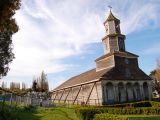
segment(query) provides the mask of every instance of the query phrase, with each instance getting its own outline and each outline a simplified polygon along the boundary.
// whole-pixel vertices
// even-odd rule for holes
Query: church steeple
[[[104,52],[105,54],[110,53],[112,53],[116,51],[125,51],[125,46],[124,39],[125,41],[125,36],[121,34],[120,25],[120,20],[114,16],[111,10],[110,10],[109,14],[106,20],[105,20],[104,24],[106,31],[106,36],[102,39],[104,46]]]
[[[109,15],[105,22],[110,21],[115,21],[120,22],[120,20],[116,18],[113,14],[111,10],[110,9]]]

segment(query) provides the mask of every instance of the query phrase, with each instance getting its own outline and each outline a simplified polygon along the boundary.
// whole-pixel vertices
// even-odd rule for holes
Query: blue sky
[[[160,14],[160,1],[158,0],[119,0],[46,0],[22,0],[22,5],[20,10],[16,13],[15,17],[20,28],[18,33],[13,36],[14,52],[16,57],[10,66],[11,69],[6,77],[2,79],[8,83],[12,81],[20,82],[24,82],[30,86],[33,76],[38,76],[43,69],[47,73],[50,89],[52,89],[66,80],[71,77],[94,67],[95,67],[95,59],[103,54],[103,48],[101,39],[105,34],[103,23],[108,14],[108,5],[112,6],[112,10],[114,15],[121,20],[121,27],[122,33],[126,35],[126,47],[127,51],[132,52],[140,56],[139,59],[139,67],[148,74],[156,67],[156,59],[160,58]]]

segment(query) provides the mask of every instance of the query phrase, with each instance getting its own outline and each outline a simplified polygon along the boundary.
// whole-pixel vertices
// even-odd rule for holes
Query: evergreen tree
[[[47,76],[44,72],[43,70],[41,74],[39,78],[38,76],[35,80],[35,77],[32,84],[32,90],[38,92],[48,92],[49,88],[47,77]]]
[[[22,83],[22,91],[24,91],[28,88],[26,88],[26,84],[24,83]]]
[[[32,90],[37,92],[37,82],[34,78],[33,80],[32,85]]]
[[[0,0],[0,78],[7,75],[7,73],[9,70],[9,64],[14,58],[14,54],[12,52],[12,35],[18,31],[18,27],[14,18],[13,19],[13,15],[16,13],[14,12],[20,8],[20,0]]]

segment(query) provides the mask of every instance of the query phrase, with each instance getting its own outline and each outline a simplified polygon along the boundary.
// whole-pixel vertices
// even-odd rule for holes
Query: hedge
[[[124,103],[118,104],[109,105],[105,105],[105,107],[152,107],[152,103],[153,105],[155,102],[151,101],[141,101],[139,102]],[[158,104],[158,103],[157,101],[156,104]],[[160,101],[159,104],[160,106]]]
[[[159,116],[142,116],[140,117],[139,115],[139,117],[135,115],[128,116],[124,115],[117,115],[105,113],[101,114],[96,114],[93,120],[160,120]]]
[[[76,113],[80,119],[85,120],[91,120],[93,119],[95,114],[106,113],[112,114],[123,115],[141,114],[148,115],[156,115],[160,114],[160,108],[151,108],[153,107],[145,108],[111,108],[103,107],[105,108],[100,107],[102,108],[88,107],[89,108],[85,107],[84,108],[80,108],[76,109]]]
[[[104,114],[96,114],[94,118],[94,120],[129,120],[129,117],[124,116],[120,116],[116,115],[103,113]]]
[[[160,102],[150,101],[150,102],[153,108],[154,107],[160,107]]]

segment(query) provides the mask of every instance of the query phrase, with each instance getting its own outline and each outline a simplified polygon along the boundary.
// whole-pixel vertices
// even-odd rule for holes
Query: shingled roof
[[[114,20],[121,21],[115,17],[112,13],[110,9],[109,17],[108,15],[107,21],[111,21]]]
[[[114,67],[106,69],[100,71],[96,71],[96,68],[90,70],[81,74],[71,78],[63,83],[59,86],[52,91],[54,91],[66,88],[75,86],[87,83],[94,81],[98,81],[102,79],[105,80],[151,80],[151,78],[147,75],[140,69],[138,68],[137,70],[133,69],[130,69],[131,74],[128,78],[126,75],[125,68],[121,68]]]
[[[110,70],[111,70],[111,68],[107,69],[106,69],[99,71],[96,72],[96,68],[95,68],[93,69],[92,69],[88,71],[76,76],[71,78],[63,83],[61,85],[54,89],[54,91],[57,90],[62,89],[68,87],[74,86],[85,83],[90,82],[94,80],[99,80],[101,77],[102,76]]]
[[[118,81],[123,80],[128,80],[126,81],[132,80],[136,80],[134,81],[139,80],[152,80],[151,78],[140,69],[139,68],[135,69],[136,68],[130,68],[130,74],[131,75],[127,76],[125,70],[127,70],[123,67],[124,68],[117,67],[112,68],[110,71],[106,72],[102,77],[101,75],[101,79],[106,80],[114,80],[112,81],[116,80],[120,80]]]
[[[119,56],[128,57],[135,58],[140,57],[138,55],[125,51],[126,52],[114,51],[113,53],[109,53],[102,56],[96,59],[95,61],[98,61],[104,58],[108,57],[112,55]]]

